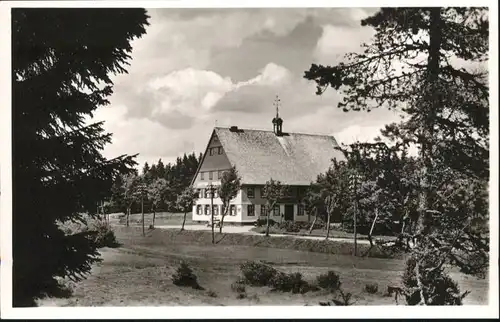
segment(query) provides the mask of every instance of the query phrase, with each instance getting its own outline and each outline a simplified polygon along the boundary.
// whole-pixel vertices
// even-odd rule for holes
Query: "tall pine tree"
[[[443,263],[448,260],[468,273],[480,273],[488,256],[489,237],[473,228],[472,222],[487,220],[488,214],[484,207],[474,205],[482,200],[470,200],[469,204],[454,209],[439,207],[448,199],[441,194],[441,187],[456,186],[471,186],[478,191],[470,195],[480,198],[489,174],[489,89],[485,64],[488,58],[489,36],[488,10],[484,8],[383,8],[372,16],[362,20],[361,25],[373,27],[376,32],[372,43],[363,45],[363,52],[347,54],[346,61],[334,66],[313,65],[305,74],[305,78],[316,81],[319,95],[329,87],[342,91],[345,99],[338,105],[346,111],[369,110],[380,107],[399,109],[408,117],[401,123],[388,126],[384,134],[399,141],[412,142],[418,146],[420,160],[418,219],[412,237],[416,244],[412,258],[408,265],[408,278],[415,277],[407,286],[409,304],[440,304],[432,301],[432,280],[448,280],[443,271]],[[461,304],[461,295],[454,294],[450,297],[439,297],[449,304]]]
[[[90,265],[100,259],[97,249],[85,233],[67,236],[58,227],[57,222],[69,220],[82,221],[82,213],[95,214],[97,202],[109,197],[113,180],[118,174],[129,171],[135,163],[131,156],[122,156],[109,160],[101,156],[101,150],[111,139],[111,134],[105,133],[101,123],[86,125],[86,118],[91,117],[97,107],[106,105],[112,92],[110,74],[126,73],[125,66],[130,57],[132,40],[144,35],[148,17],[144,9],[12,9],[13,161],[13,306],[32,306],[35,299],[45,294],[56,294],[59,289],[57,277],[66,277],[76,280],[82,279],[90,270]]]

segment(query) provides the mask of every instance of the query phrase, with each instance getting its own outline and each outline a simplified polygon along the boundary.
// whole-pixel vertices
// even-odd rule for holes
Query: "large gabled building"
[[[341,152],[335,149],[338,145],[334,137],[330,135],[324,135],[293,133],[286,133],[282,131],[283,120],[279,117],[278,112],[273,121],[273,131],[246,129],[241,129],[235,126],[229,128],[215,127],[210,137],[207,147],[195,176],[192,181],[192,186],[199,191],[199,198],[193,207],[192,217],[193,221],[210,221],[212,210],[217,218],[221,215],[222,202],[215,192],[213,200],[213,209],[209,209],[211,202],[209,185],[218,186],[223,172],[235,166],[241,178],[242,188],[235,199],[231,203],[229,215],[225,217],[224,222],[245,223],[253,223],[260,217],[266,217],[266,200],[262,198],[262,189],[267,181],[271,178],[291,187],[289,195],[286,199],[271,211],[271,218],[276,221],[283,220],[308,221],[310,217],[304,210],[301,200],[306,188],[317,178],[318,174],[325,172],[330,167],[332,159],[343,160],[344,156]]]

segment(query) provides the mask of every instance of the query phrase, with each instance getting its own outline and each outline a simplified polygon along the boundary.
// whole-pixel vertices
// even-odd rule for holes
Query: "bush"
[[[302,225],[299,223],[292,221],[284,221],[278,225],[278,229],[279,228],[286,231],[287,232],[300,232]]]
[[[336,272],[332,271],[329,271],[325,274],[320,274],[316,279],[318,286],[324,289],[326,289],[332,291],[332,292],[337,290],[340,288],[341,284],[339,276]]]
[[[376,283],[369,283],[365,285],[365,290],[367,293],[374,294],[378,292],[378,284]]]
[[[265,227],[267,224],[267,219],[265,218],[260,218],[255,221],[254,226],[259,227]],[[273,219],[269,219],[269,224],[270,226],[274,226],[276,223]]]
[[[280,271],[271,281],[274,290],[283,292],[302,293],[306,293],[309,289],[309,284],[302,279],[302,274],[298,272],[294,273],[287,274]]]
[[[250,262],[243,263],[240,267],[243,275],[244,281],[250,285],[255,286],[264,286],[268,285],[271,280],[277,275],[278,271],[272,267],[268,265],[259,262],[255,262],[249,261]]]
[[[81,221],[73,221],[59,222],[58,224],[61,229],[65,234],[65,235],[86,234],[87,238],[91,240],[95,243],[97,248],[108,247],[115,247],[119,245],[117,241],[113,230],[109,224],[104,220],[96,218],[93,218],[89,216],[85,216]]]
[[[236,297],[238,299],[243,299],[247,297],[247,294],[244,292],[240,293],[238,293]]]
[[[269,227],[269,233],[272,234],[282,234],[286,232],[284,229],[281,229],[276,226],[278,225],[274,225]],[[255,227],[250,230],[261,234],[265,234],[266,230],[266,226],[262,226],[258,227]]]
[[[207,293],[208,296],[214,298],[218,297],[217,293],[216,292],[212,290],[208,290]]]
[[[428,256],[421,266],[421,274],[420,279],[423,286],[423,294],[427,301],[426,305],[462,305],[462,300],[469,293],[467,292],[460,294],[458,284],[454,281],[444,272],[442,268],[431,271],[439,261],[439,258],[432,258],[436,256]],[[403,282],[405,293],[406,301],[408,305],[418,305],[421,301],[421,294],[419,289],[415,270],[416,262],[416,258],[412,257],[406,263],[405,271],[403,277]]]
[[[179,286],[188,286],[197,289],[202,289],[200,285],[198,284],[196,275],[194,274],[192,270],[186,262],[181,262],[181,264],[180,265],[176,271],[176,273],[172,276],[173,284]]]
[[[114,232],[111,227],[107,222],[101,220],[97,220],[92,223],[90,230],[95,233],[93,235],[94,242],[99,246],[96,247],[116,247],[118,244]]]
[[[319,218],[318,218],[314,224],[313,226],[313,230],[325,229],[326,224],[323,219]],[[306,229],[309,229],[312,224],[311,222]]]
[[[238,281],[235,282],[231,284],[231,289],[235,292],[239,293],[243,293],[246,292],[246,287],[243,281],[238,280]]]

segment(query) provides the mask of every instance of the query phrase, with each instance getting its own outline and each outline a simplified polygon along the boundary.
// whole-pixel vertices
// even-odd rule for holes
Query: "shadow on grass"
[[[124,245],[116,240],[113,241],[111,241],[107,243],[104,247],[114,248],[118,248]]]
[[[226,238],[227,234],[223,234],[223,236],[216,241],[215,244],[219,244],[220,242]]]

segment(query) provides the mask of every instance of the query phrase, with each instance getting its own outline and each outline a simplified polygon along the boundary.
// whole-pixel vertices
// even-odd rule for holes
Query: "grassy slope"
[[[266,261],[282,271],[300,271],[307,280],[311,281],[319,274],[332,269],[339,272],[344,289],[353,293],[357,305],[395,305],[394,299],[382,296],[388,285],[399,284],[401,272],[405,262],[395,259],[364,258],[347,255],[310,252],[265,247],[245,246],[241,243],[225,244],[224,240],[236,242],[237,235],[244,239],[249,236],[229,234],[218,244],[212,246],[206,239],[206,232],[189,232],[166,231],[160,234],[157,230],[148,232],[148,237],[141,237],[138,229],[125,228],[117,230],[117,237],[124,245],[117,249],[102,249],[103,263],[93,268],[92,275],[86,280],[76,285],[74,289],[74,295],[68,299],[47,299],[40,301],[41,305],[99,306],[172,305],[318,305],[318,302],[327,300],[331,297],[323,291],[308,293],[304,295],[272,292],[267,288],[256,288],[246,287],[249,298],[238,300],[235,293],[231,291],[230,285],[239,276],[239,265],[248,259]],[[172,284],[171,276],[182,259],[187,261],[193,269],[205,291],[179,287]],[[465,299],[470,304],[485,303],[488,286],[488,282],[484,280],[467,279],[455,273],[453,277],[458,279],[461,286],[473,292]],[[363,292],[363,288],[366,283],[376,281],[379,285],[379,293],[374,295]],[[214,291],[218,297],[209,297],[208,290]]]

